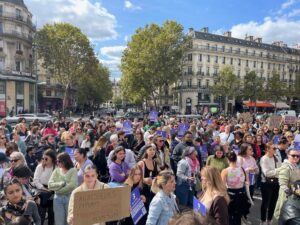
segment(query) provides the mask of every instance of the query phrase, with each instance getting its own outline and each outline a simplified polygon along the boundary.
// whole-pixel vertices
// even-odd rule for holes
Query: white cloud
[[[102,47],[100,50],[101,57],[100,61],[109,68],[109,69],[111,73],[112,77],[116,78],[121,76],[121,73],[119,68],[121,61],[122,54],[126,46],[112,46],[108,47]]]
[[[291,6],[296,3],[296,0],[288,0],[282,4],[281,7],[282,10],[289,8]]]
[[[273,19],[267,16],[261,24],[255,21],[251,21],[246,23],[237,24],[231,28],[232,34],[233,37],[244,38],[245,34],[252,35],[258,37],[262,37],[264,43],[271,43],[274,41],[282,41],[286,43],[290,46],[296,43],[299,43],[300,31],[300,20],[296,20],[292,21],[285,18],[279,18]]]
[[[289,17],[295,17],[300,15],[300,9],[294,9],[286,15]]]
[[[89,0],[25,0],[25,3],[33,15],[37,22],[38,27],[42,27],[45,23],[62,22],[67,22],[72,24],[80,28],[90,39],[97,40],[106,40],[113,39],[117,38],[116,25],[117,22],[115,16],[108,12],[99,2],[93,3]]]
[[[140,6],[136,6],[131,2],[129,0],[125,0],[124,5],[124,6],[126,9],[135,10],[141,10],[141,7]]]

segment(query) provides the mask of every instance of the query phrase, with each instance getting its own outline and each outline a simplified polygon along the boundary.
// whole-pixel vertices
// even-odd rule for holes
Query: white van
[[[280,110],[279,112],[278,110],[276,114],[278,115],[287,116],[295,116],[296,118],[296,111],[294,110]]]

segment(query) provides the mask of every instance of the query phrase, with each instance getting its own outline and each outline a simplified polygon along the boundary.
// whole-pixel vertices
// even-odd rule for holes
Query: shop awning
[[[290,107],[290,106],[283,102],[277,102],[276,105],[277,108],[280,109],[289,109]],[[270,103],[275,107],[275,103],[273,102]]]
[[[256,102],[245,101],[244,104],[245,106],[249,107],[253,107],[257,106],[255,107],[266,108],[273,108],[274,106],[270,103],[266,102],[258,101],[255,103]]]

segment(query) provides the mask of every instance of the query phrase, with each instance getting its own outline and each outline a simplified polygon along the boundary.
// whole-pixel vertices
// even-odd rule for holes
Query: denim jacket
[[[178,212],[178,208],[176,202],[176,196],[173,194],[171,194],[171,197],[166,195],[161,189],[155,196],[151,202],[150,205],[149,212],[147,220],[146,225],[167,225],[171,217]]]

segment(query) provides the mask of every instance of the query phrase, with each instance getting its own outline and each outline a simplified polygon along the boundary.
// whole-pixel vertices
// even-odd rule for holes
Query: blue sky
[[[225,31],[231,30],[234,37],[244,38],[245,34],[262,37],[264,42],[269,43],[273,41],[283,41],[291,46],[300,42],[300,0],[207,0],[115,0],[23,0],[33,14],[38,27],[42,27],[45,23],[62,22],[68,22],[80,27],[83,32],[89,37],[93,44],[95,51],[99,58],[111,70],[111,78],[119,79],[121,74],[118,68],[122,53],[131,36],[137,28],[143,27],[147,24],[154,23],[162,24],[166,20],[174,20],[183,25],[186,31],[190,26],[199,31],[202,27],[209,26],[209,32],[221,34]]]

